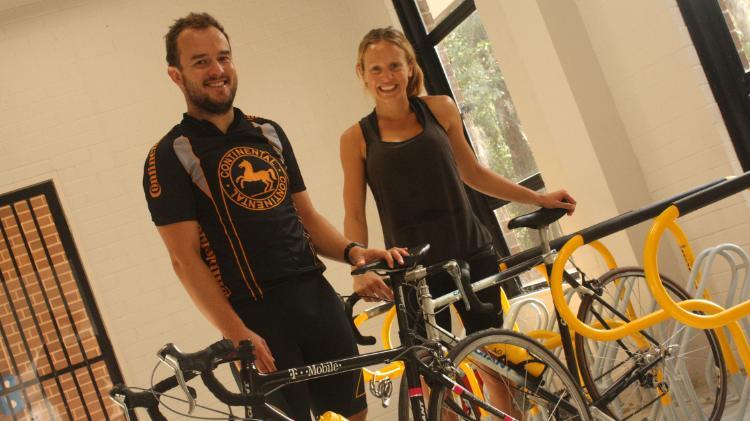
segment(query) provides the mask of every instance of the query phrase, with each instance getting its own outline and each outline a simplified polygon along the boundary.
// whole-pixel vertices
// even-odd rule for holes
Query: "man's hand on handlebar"
[[[407,256],[408,252],[406,248],[394,247],[387,250],[363,248],[356,246],[349,251],[350,261],[357,267],[373,261],[384,260],[388,263],[388,267],[393,267],[395,262],[401,265],[404,263],[403,256]]]
[[[370,302],[382,300],[385,301],[393,301],[393,293],[390,287],[382,280],[380,276],[372,272],[368,272],[364,274],[353,276],[353,290],[365,301]]]
[[[277,370],[274,359],[271,352],[264,339],[250,329],[245,328],[243,331],[228,336],[227,338],[232,340],[233,344],[237,347],[240,340],[249,340],[254,346],[255,361],[254,362],[256,366],[261,373],[268,373]]]

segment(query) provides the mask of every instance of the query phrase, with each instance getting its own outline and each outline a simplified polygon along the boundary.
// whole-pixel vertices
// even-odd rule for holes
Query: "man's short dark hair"
[[[205,12],[203,13],[192,13],[182,18],[176,20],[170,27],[168,32],[165,36],[166,44],[166,59],[169,66],[181,68],[179,57],[179,52],[177,46],[177,39],[181,32],[186,29],[205,29],[210,27],[214,27],[220,31],[226,38],[229,42],[229,37],[226,33],[223,26],[212,16]]]

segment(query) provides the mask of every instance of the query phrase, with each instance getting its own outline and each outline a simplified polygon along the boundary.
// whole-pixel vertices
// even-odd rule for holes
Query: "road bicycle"
[[[421,312],[434,326],[434,312],[426,283],[427,276],[447,270],[458,287],[452,296],[463,299],[467,306],[483,307],[472,290],[466,265],[453,260],[425,267],[421,263],[429,247],[425,245],[410,249],[404,265],[389,269],[384,261],[367,265],[354,271],[358,273],[373,270],[389,276],[394,290],[401,345],[392,349],[298,367],[288,368],[269,373],[260,373],[255,367],[251,344],[243,341],[237,349],[230,341],[221,341],[195,353],[184,353],[170,343],[157,352],[160,359],[176,373],[143,392],[120,384],[111,390],[110,396],[129,413],[137,407],[145,408],[152,420],[166,420],[159,408],[159,396],[178,385],[184,393],[191,413],[196,404],[195,390],[187,386],[188,379],[199,376],[210,392],[226,405],[245,407],[244,417],[228,415],[228,419],[271,419],[290,420],[283,410],[268,403],[267,396],[287,384],[306,381],[391,361],[402,361],[405,367],[412,420],[492,419],[591,420],[586,401],[576,382],[556,357],[537,342],[517,333],[499,329],[484,330],[458,341],[448,350],[443,342],[420,338],[415,329],[408,327],[404,288],[416,288],[420,293]],[[239,393],[231,392],[215,377],[214,371],[218,366],[235,362],[240,364],[241,389]],[[372,391],[385,402],[390,396],[390,380],[383,380]],[[503,387],[507,402],[498,402],[492,391]],[[431,392],[427,400],[420,379],[424,379]]]

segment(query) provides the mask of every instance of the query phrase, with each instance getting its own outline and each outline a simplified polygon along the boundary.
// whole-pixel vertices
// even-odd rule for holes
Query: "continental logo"
[[[253,211],[261,211],[270,209],[280,205],[286,196],[288,188],[288,181],[286,173],[281,162],[268,151],[249,147],[236,147],[224,154],[219,163],[219,176],[223,193],[238,205]]]
[[[228,287],[224,284],[219,267],[216,256],[204,232],[200,229],[200,245],[203,259],[206,263],[215,279],[221,288],[225,296],[228,297],[232,294]]]
[[[158,143],[153,146],[149,152],[148,159],[147,167],[147,171],[149,178],[149,193],[152,198],[156,198],[160,196],[162,191],[161,187],[158,181],[156,173],[156,161],[155,156]]]

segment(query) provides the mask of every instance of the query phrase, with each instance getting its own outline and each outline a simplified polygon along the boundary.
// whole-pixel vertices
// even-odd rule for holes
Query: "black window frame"
[[[740,164],[744,172],[750,170],[750,72],[745,72],[723,15],[718,0],[676,0],[694,45],[715,99],[720,110]]]
[[[83,406],[87,419],[92,419],[87,408],[90,401],[85,399],[75,374],[77,370],[86,369],[94,385],[95,399],[99,403],[106,420],[119,415],[119,413],[112,415],[107,412],[108,397],[102,394],[93,372],[94,365],[103,362],[112,385],[123,383],[123,376],[108,333],[105,327],[87,275],[60,201],[54,181],[48,180],[0,195],[0,207],[7,206],[13,207],[15,203],[25,202],[32,209],[31,201],[34,197],[43,196],[48,207],[79,294],[84,305],[83,309],[96,334],[95,338],[100,350],[100,355],[89,357],[84,350],[83,339],[79,336],[68,302],[60,286],[60,279],[52,264],[52,257],[45,241],[41,240],[45,256],[57,286],[60,290],[63,305],[71,324],[83,361],[71,364],[65,345],[61,349],[66,359],[60,368],[52,363],[51,353],[44,340],[41,346],[50,365],[50,372],[36,377],[0,391],[0,399],[5,400],[7,396],[15,392],[21,392],[26,400],[25,390],[36,385],[42,389],[42,396],[47,399],[42,383],[46,381],[54,380],[62,400],[68,410],[68,418],[73,416],[67,404],[67,398],[77,397]],[[66,393],[58,378],[64,375],[71,375],[78,396]],[[0,238],[10,250],[8,237],[4,229],[0,225]],[[34,277],[41,289],[41,278],[36,264],[32,262]],[[13,307],[12,316],[15,324],[21,327],[21,320]],[[61,344],[65,343],[55,323],[56,340]],[[45,294],[45,308],[50,316],[54,314]],[[25,347],[22,351],[30,353],[23,330],[19,332],[23,339]],[[24,300],[32,307],[24,286]],[[9,374],[16,374],[15,362],[11,362],[12,369]],[[34,216],[35,231],[42,232]],[[0,271],[0,284],[5,285],[5,279]],[[36,322],[36,313],[32,310],[30,318]],[[14,264],[13,269],[20,277],[20,269]],[[130,419],[137,419],[134,412],[130,411]],[[12,413],[8,418],[16,419],[16,414]],[[26,251],[30,257],[31,252],[27,245]],[[20,225],[17,215],[14,210],[17,224]],[[12,361],[14,357],[11,352],[8,356]],[[45,405],[51,408],[48,400]]]

